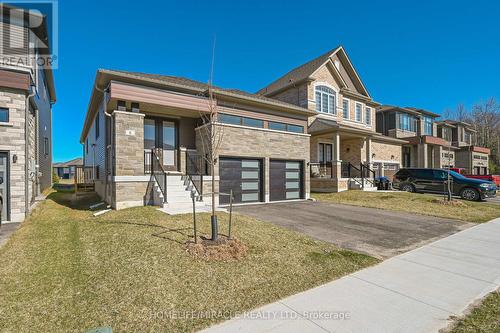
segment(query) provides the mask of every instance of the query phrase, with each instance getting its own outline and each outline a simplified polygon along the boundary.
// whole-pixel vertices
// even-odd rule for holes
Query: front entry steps
[[[348,189],[351,190],[375,191],[377,191],[377,187],[373,186],[372,182],[369,181],[365,179],[359,178],[350,178],[348,184]],[[364,181],[364,189],[362,185]]]
[[[157,183],[154,184],[154,191],[153,193],[155,206],[159,206],[159,210],[171,215],[192,213],[193,211],[192,193],[196,196],[195,204],[196,212],[211,212],[211,206],[206,202],[200,200],[198,193],[196,189],[187,176],[177,175],[167,175],[167,199],[164,203],[163,195]],[[226,211],[225,209],[217,208],[218,211]]]

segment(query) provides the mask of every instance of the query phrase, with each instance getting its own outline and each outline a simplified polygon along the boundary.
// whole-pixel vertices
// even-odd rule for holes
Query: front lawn
[[[438,196],[416,193],[398,192],[374,192],[356,191],[352,190],[338,193],[315,193],[311,195],[318,200],[350,205],[391,210],[455,219],[473,222],[483,222],[500,217],[500,205],[481,202],[462,201],[465,206],[448,206],[433,202],[435,200],[440,198]]]
[[[447,332],[452,333],[465,333],[474,332],[489,333],[500,332],[500,291],[497,290],[486,297],[479,306],[473,309],[470,314],[460,319],[454,324],[452,329]]]
[[[191,215],[169,216],[151,207],[143,207],[110,212],[96,218],[86,209],[91,201],[70,203],[70,193],[52,193],[0,250],[0,332],[81,332],[99,326],[112,326],[114,332],[150,331],[177,332],[195,331],[225,319],[229,315],[248,310],[324,283],[378,262],[374,258],[344,250],[295,232],[239,215],[235,216],[234,234],[249,247],[246,258],[235,262],[208,262],[191,257],[185,250],[184,245],[192,236]],[[209,231],[209,216],[204,214],[199,217],[199,228],[206,235]],[[226,231],[227,214],[220,214],[221,233]]]

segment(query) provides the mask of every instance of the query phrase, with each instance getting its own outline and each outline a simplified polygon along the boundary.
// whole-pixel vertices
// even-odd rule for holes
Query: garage
[[[299,199],[303,198],[303,161],[281,160],[270,160],[270,201],[288,200]]]
[[[219,174],[220,178],[219,189],[220,193],[229,193],[232,189],[234,198],[234,203],[247,203],[263,201],[263,184],[262,160],[258,159],[248,159],[223,157],[219,160]],[[229,204],[229,196],[220,194],[219,199],[220,204]]]

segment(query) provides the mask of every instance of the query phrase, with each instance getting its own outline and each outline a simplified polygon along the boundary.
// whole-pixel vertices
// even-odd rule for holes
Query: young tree
[[[218,111],[217,102],[213,92],[211,82],[209,82],[208,89],[208,112],[201,112],[200,114],[203,124],[200,128],[198,133],[202,147],[202,155],[210,169],[211,181],[211,232],[212,230],[211,238],[213,241],[217,240],[218,234],[218,225],[216,211],[216,207],[215,174],[215,170],[220,149],[223,141],[224,133],[224,126],[217,125]]]
[[[217,194],[215,190],[215,170],[220,149],[223,141],[224,133],[224,127],[217,125],[218,115],[218,105],[213,90],[213,76],[215,56],[215,37],[212,52],[212,62],[210,72],[210,78],[208,84],[208,112],[200,112],[200,116],[202,120],[203,124],[200,128],[199,134],[203,153],[202,155],[207,164],[210,168],[211,182],[211,238],[214,242],[218,237],[218,225],[216,211],[216,204],[215,200]]]

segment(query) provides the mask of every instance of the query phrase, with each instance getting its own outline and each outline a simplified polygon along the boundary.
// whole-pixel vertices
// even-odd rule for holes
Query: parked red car
[[[500,186],[500,175],[469,175],[465,174],[465,169],[461,168],[450,168],[450,170],[454,171],[463,175],[468,178],[479,179],[493,182],[494,183],[498,186]]]

